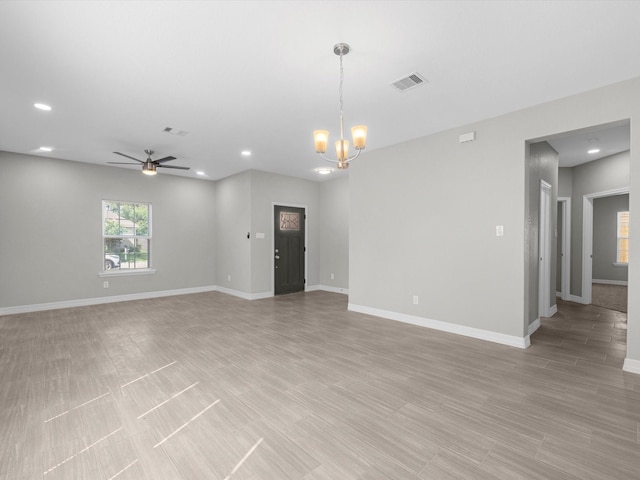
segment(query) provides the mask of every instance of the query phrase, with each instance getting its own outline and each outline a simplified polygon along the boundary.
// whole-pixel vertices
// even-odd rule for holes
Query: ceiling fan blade
[[[113,164],[128,165],[132,165],[139,166],[139,164],[135,164],[122,162],[106,162],[109,164]]]
[[[138,162],[142,164],[142,163],[146,163],[144,161],[140,160],[125,154],[118,152],[112,152],[119,155],[130,159]]]
[[[172,156],[168,156],[158,160],[154,160],[154,163],[161,163],[169,161],[174,160],[177,158]]]
[[[191,167],[173,166],[169,165],[165,165],[159,164],[157,167],[174,169],[189,170],[190,168]]]

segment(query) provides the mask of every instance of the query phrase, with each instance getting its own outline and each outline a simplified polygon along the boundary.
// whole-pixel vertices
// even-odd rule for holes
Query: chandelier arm
[[[352,156],[346,159],[346,161],[347,163],[357,158],[360,154],[362,150],[361,149],[357,149],[355,154]]]
[[[325,160],[334,163],[339,163],[339,161],[338,160],[334,160],[325,156],[323,153],[319,152],[316,152]]]
[[[348,163],[358,157],[362,151],[362,149],[357,149],[355,154],[345,159],[343,163]],[[324,153],[318,152],[317,153],[325,160],[334,163],[341,163],[337,160],[336,160],[329,158],[324,155]]]

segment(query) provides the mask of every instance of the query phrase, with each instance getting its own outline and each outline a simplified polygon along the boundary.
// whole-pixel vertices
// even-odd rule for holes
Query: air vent
[[[174,135],[180,136],[184,136],[188,134],[188,132],[186,131],[176,129],[172,127],[167,127],[163,129],[164,134],[165,133],[168,133]]]
[[[427,81],[423,76],[415,72],[399,80],[392,83],[392,85],[397,91],[403,92],[416,87],[425,83],[427,83]]]

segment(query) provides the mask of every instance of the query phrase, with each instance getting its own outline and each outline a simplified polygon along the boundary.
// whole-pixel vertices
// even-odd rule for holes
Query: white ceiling
[[[352,51],[345,59],[344,111],[346,127],[361,123],[369,126],[367,148],[357,162],[366,162],[367,151],[635,77],[640,75],[639,1],[389,1],[156,1],[69,1],[0,1],[0,149],[104,165],[109,161],[122,161],[113,151],[144,159],[144,148],[152,148],[160,156],[172,155],[179,158],[171,164],[191,166],[191,171],[165,170],[161,173],[195,177],[195,170],[203,170],[211,181],[251,168],[319,180],[313,169],[327,164],[313,152],[312,130],[327,128],[335,141],[338,130],[339,60],[333,53],[333,44],[347,41]],[[415,71],[425,76],[429,83],[401,94],[389,84]],[[42,112],[31,107],[36,101],[51,104],[52,112]],[[165,126],[189,132],[184,137],[162,133]],[[51,154],[37,151],[42,145],[55,147]],[[244,148],[254,152],[248,159],[239,154]]]
[[[572,132],[564,132],[545,139],[559,154],[559,167],[571,167],[602,158],[630,149],[630,122],[626,120],[610,124],[595,126]]]

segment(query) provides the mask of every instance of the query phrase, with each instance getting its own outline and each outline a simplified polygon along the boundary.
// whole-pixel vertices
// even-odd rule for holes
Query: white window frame
[[[617,211],[616,230],[616,261],[613,266],[628,267],[628,262],[622,261],[621,254],[620,244],[622,240],[626,239],[628,242],[629,236],[621,235],[621,228],[625,223],[627,228],[627,233],[629,228],[629,211]],[[622,218],[626,216],[626,221]],[[627,251],[627,261],[628,259],[628,249]]]
[[[102,218],[101,225],[101,233],[102,237],[101,248],[101,267],[98,276],[101,277],[127,276],[155,274],[157,269],[151,268],[151,262],[153,258],[152,251],[152,205],[150,202],[117,200],[109,200],[103,199],[101,203]],[[106,207],[107,203],[113,203],[139,205],[146,205],[148,209],[148,231],[147,235],[105,235]],[[104,270],[105,261],[104,257],[105,253],[105,241],[109,238],[124,238],[148,241],[148,264],[147,268],[128,269],[119,269]]]

